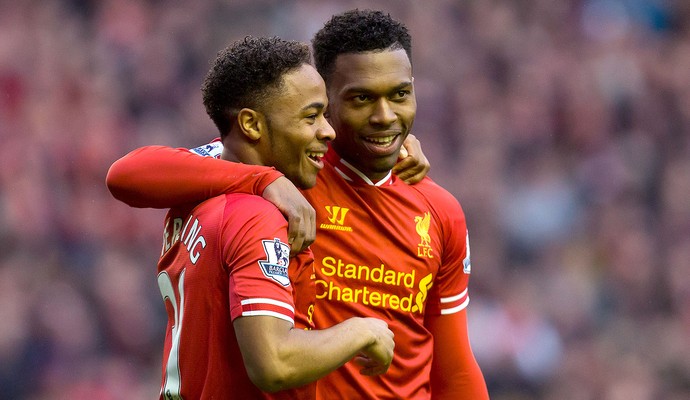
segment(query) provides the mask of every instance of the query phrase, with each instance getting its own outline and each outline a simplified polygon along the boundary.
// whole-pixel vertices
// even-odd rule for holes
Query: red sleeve
[[[434,338],[434,352],[431,375],[432,400],[446,399],[453,400],[459,399],[488,400],[489,396],[485,381],[481,371],[472,352],[468,336],[466,310],[455,313],[441,316],[435,315],[427,316],[427,326]]]
[[[224,209],[223,232],[219,242],[223,248],[222,252],[229,274],[229,300],[232,320],[240,316],[255,316],[260,315],[271,316],[282,319],[294,324],[295,310],[292,285],[289,269],[298,269],[297,260],[289,258],[290,248],[287,242],[287,222],[274,205],[263,199],[252,196],[229,196]]]
[[[283,174],[271,167],[242,164],[213,158],[200,156],[185,149],[160,146],[146,146],[133,151],[113,163],[107,174],[106,181],[107,187],[115,198],[133,207],[169,208],[189,203],[198,202],[223,193],[243,193],[261,195],[266,187]]]

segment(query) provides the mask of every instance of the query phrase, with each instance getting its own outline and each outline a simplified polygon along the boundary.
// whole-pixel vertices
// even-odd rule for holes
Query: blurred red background
[[[466,210],[472,245],[472,272],[469,313],[472,343],[494,399],[690,399],[690,35],[690,3],[682,0],[622,0],[328,1],[202,0],[191,2],[115,0],[0,1],[0,399],[151,399],[157,397],[165,316],[154,275],[160,246],[163,210],[132,209],[112,198],[103,184],[109,164],[132,149],[149,143],[191,148],[218,135],[203,109],[199,89],[211,59],[228,43],[251,33],[308,41],[331,14],[355,7],[384,9],[407,24],[413,36],[414,75],[419,108],[414,130],[432,164],[431,176],[457,196]]]

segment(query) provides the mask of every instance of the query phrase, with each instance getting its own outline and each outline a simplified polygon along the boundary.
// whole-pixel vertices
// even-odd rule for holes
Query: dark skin
[[[339,55],[335,63],[335,69],[328,84],[329,107],[329,121],[338,134],[331,145],[342,158],[346,160],[372,181],[377,182],[387,176],[397,162],[403,142],[410,133],[416,112],[416,107],[411,64],[405,51],[401,49],[392,51],[376,52],[367,52]]]

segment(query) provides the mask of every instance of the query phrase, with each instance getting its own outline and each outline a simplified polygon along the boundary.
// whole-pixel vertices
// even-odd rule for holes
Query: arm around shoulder
[[[168,208],[201,201],[225,193],[245,193],[261,195],[265,187],[281,176],[281,173],[270,167],[234,163],[209,157],[203,157],[184,149],[161,146],[147,146],[132,151],[114,162],[107,173],[106,184],[112,195],[117,199],[133,207]]]

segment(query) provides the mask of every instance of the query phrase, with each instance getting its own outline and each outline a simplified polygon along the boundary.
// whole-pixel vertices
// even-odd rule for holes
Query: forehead
[[[288,107],[302,109],[313,105],[319,103],[323,105],[327,103],[326,91],[324,81],[314,67],[308,64],[304,64],[300,68],[288,73],[283,77],[282,86],[278,92],[278,96],[274,97],[272,102],[274,106],[279,108]]]
[[[349,90],[366,89],[372,90],[383,89],[389,86],[397,86],[404,82],[412,80],[412,66],[406,52],[402,49],[389,51],[377,52],[351,53],[342,54],[337,57],[334,70],[329,84],[331,89],[335,88],[340,92]]]

